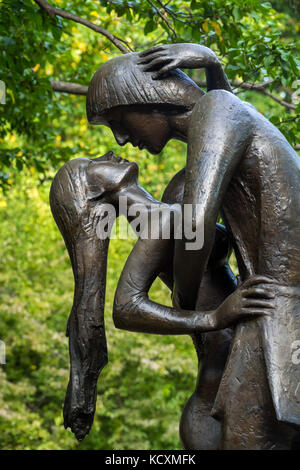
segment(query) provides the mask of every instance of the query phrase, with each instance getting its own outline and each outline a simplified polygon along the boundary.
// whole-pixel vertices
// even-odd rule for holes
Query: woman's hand
[[[170,44],[153,47],[139,54],[140,58],[139,65],[143,66],[143,71],[155,71],[152,77],[153,79],[157,79],[171,70],[177,68],[189,68],[189,69],[205,67],[205,68],[214,67],[221,67],[220,63],[217,57],[213,51],[207,47],[195,44],[185,43],[178,44]]]
[[[214,314],[215,316],[214,321],[216,330],[227,328],[231,324],[264,315],[268,316],[272,314],[272,311],[275,306],[274,303],[275,296],[273,286],[275,281],[268,277],[258,275],[250,278],[246,281],[217,308]]]

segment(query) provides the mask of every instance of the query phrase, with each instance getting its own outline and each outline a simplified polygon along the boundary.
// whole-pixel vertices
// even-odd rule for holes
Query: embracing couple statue
[[[131,223],[133,216],[120,213],[118,202],[121,196],[126,196],[128,208],[138,203],[147,219],[155,207],[164,209],[167,215],[159,221],[159,234],[171,220],[170,238],[142,236],[135,224],[139,237],[123,269],[115,295],[113,316],[116,327],[139,332],[158,334],[189,334],[193,339],[199,362],[199,371],[195,390],[184,408],[180,424],[180,438],[185,449],[300,449],[300,365],[295,352],[300,343],[300,166],[298,156],[281,133],[252,106],[234,95],[221,65],[214,52],[203,46],[191,44],[173,44],[154,47],[141,53],[130,53],[111,59],[100,67],[92,78],[87,94],[87,116],[90,123],[110,127],[119,146],[130,144],[158,155],[171,138],[187,142],[187,165],[173,177],[165,190],[162,201],[157,201],[138,184],[138,166],[109,152],[98,159],[79,158],[66,163],[54,178],[50,194],[52,212],[66,243],[72,264],[75,281],[74,301],[67,328],[70,346],[71,372],[64,408],[64,421],[80,441],[90,431],[95,411],[97,379],[107,360],[104,320],[104,304],[109,237],[98,237],[96,224],[103,218],[107,204],[114,205],[116,217],[124,214]],[[190,221],[196,234],[200,225],[204,236],[202,248],[188,249],[186,236],[175,237],[173,204],[180,207],[184,217],[187,206],[191,207]],[[147,292],[158,275],[172,292],[173,309],[150,301]],[[207,94],[180,69],[206,68]],[[233,249],[236,257],[239,273],[239,283],[231,271],[228,260]],[[220,214],[225,226],[216,223]]]

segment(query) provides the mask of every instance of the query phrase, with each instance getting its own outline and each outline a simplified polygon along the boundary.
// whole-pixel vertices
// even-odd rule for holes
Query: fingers
[[[243,284],[243,287],[249,287],[253,285],[263,283],[268,284],[272,284],[276,283],[276,281],[270,277],[261,275],[255,275],[246,280]]]
[[[268,309],[274,309],[275,307],[274,303],[270,301],[266,300],[258,299],[245,299],[243,302],[243,307],[253,309],[257,308]]]
[[[263,316],[267,317],[272,315],[272,313],[270,310],[258,309],[253,309],[244,308],[241,312],[243,318],[246,319],[247,316],[249,319],[255,317]]]
[[[144,72],[149,71],[156,69],[160,66],[164,66],[170,64],[172,60],[173,59],[162,58],[158,58],[154,60],[150,62],[150,63],[143,67],[143,70]]]
[[[242,290],[243,297],[248,298],[254,297],[256,298],[275,299],[275,295],[271,288],[264,287],[261,285],[258,287],[251,287],[243,289]]]
[[[139,56],[142,59],[137,62],[137,65],[143,66],[143,71],[146,72],[154,71],[156,72],[152,75],[152,79],[158,79],[171,70],[177,67],[176,61],[166,53],[162,53],[166,50],[163,46],[157,46],[140,53]]]
[[[155,80],[160,78],[165,74],[172,70],[174,70],[175,67],[176,69],[176,65],[174,65],[171,61],[171,63],[165,66],[158,71],[152,75],[152,79]]]
[[[144,65],[149,63],[156,59],[161,59],[169,57],[165,54],[159,53],[153,53],[141,59],[136,63],[139,65]]]
[[[139,53],[139,57],[146,57],[146,56],[155,52],[159,52],[164,50],[164,46],[155,46]]]

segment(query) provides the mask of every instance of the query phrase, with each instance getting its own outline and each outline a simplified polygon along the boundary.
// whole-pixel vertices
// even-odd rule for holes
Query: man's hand
[[[139,65],[143,66],[143,71],[155,71],[152,77],[154,79],[158,79],[171,70],[178,68],[187,68],[191,69],[204,67],[206,68],[217,67],[221,67],[219,60],[213,51],[207,47],[195,44],[185,43],[181,43],[179,44],[170,44],[153,47],[139,54],[140,58]]]
[[[216,329],[223,329],[238,321],[242,321],[264,315],[272,315],[272,309],[275,307],[274,302],[275,296],[273,286],[275,281],[269,277],[258,275],[250,278],[246,281],[218,307],[214,314],[215,316],[215,325]]]

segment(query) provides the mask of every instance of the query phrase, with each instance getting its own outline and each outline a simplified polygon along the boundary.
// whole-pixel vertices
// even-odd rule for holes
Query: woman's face
[[[109,152],[106,156],[93,159],[89,161],[86,172],[88,184],[91,191],[96,193],[98,189],[100,189],[105,192],[116,192],[129,186],[137,183],[138,177],[138,165],[134,162],[130,162],[126,159],[120,157],[116,157],[113,152]]]
[[[171,131],[167,117],[153,106],[136,105],[130,106],[122,106],[116,107],[105,113],[105,118],[111,129],[118,144],[122,146],[129,142],[135,147],[137,146],[140,149],[146,149],[153,154],[159,154],[171,137]]]

